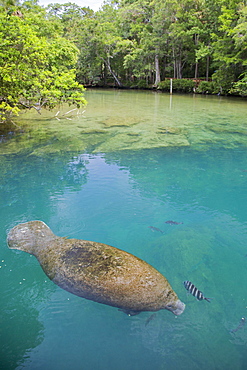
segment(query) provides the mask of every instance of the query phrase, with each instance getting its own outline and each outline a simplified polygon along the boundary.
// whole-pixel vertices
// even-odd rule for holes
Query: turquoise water
[[[0,369],[65,369],[116,369],[120,370],[161,369],[247,369],[247,323],[234,332],[243,317],[247,317],[247,213],[247,143],[244,116],[246,101],[212,98],[172,97],[172,115],[169,96],[134,92],[106,92],[100,91],[87,92],[88,106],[84,114],[65,122],[71,125],[71,133],[78,125],[81,130],[89,130],[89,124],[94,122],[94,126],[83,141],[81,150],[78,146],[78,134],[74,137],[75,145],[60,147],[65,139],[63,129],[53,127],[47,117],[38,122],[39,143],[31,129],[2,145],[0,185],[0,270],[1,282]],[[9,250],[6,243],[6,233],[16,224],[36,219],[44,220],[57,235],[106,243],[130,252],[148,262],[165,275],[180,298],[187,305],[184,313],[177,317],[167,310],[160,311],[148,322],[152,313],[144,312],[136,316],[129,317],[115,308],[92,302],[70,294],[49,281],[35,258],[24,252]],[[154,138],[153,115],[155,106],[157,127],[165,126],[163,106],[169,107],[170,133]],[[187,295],[183,280],[191,280],[212,302],[198,301],[191,295]],[[126,107],[136,97],[131,124],[127,126]],[[106,117],[115,121],[104,133],[95,132],[95,124],[106,126]],[[120,143],[127,145],[126,130],[132,130],[131,141],[133,149],[122,150]],[[124,127],[116,124],[114,112],[123,117]],[[171,127],[185,136],[174,139]],[[196,122],[196,127],[188,126],[189,117]],[[166,224],[167,219],[182,223],[177,225]],[[28,115],[21,118],[20,123],[31,120]],[[152,231],[149,226],[158,228],[164,232]],[[151,127],[148,135],[148,119]],[[114,139],[114,149],[110,146]],[[47,136],[43,135],[44,126]]]

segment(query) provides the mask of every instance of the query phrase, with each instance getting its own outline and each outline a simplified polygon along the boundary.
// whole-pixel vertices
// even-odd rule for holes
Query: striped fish
[[[204,299],[208,301],[209,303],[211,298],[208,298],[204,297],[203,293],[196,288],[194,284],[193,284],[189,281],[185,281],[183,282],[184,286],[188,292],[192,294],[197,300],[204,300]]]

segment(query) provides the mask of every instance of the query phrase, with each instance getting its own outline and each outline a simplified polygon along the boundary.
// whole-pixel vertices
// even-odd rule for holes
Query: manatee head
[[[46,246],[50,240],[54,238],[55,236],[48,226],[44,222],[40,221],[31,221],[25,223],[19,224],[10,230],[7,237],[7,244],[10,249],[17,249],[35,255],[36,248],[42,248]]]
[[[182,314],[185,308],[185,304],[178,299],[174,302],[170,302],[165,306],[165,310],[166,309],[170,311],[175,315],[179,315]]]

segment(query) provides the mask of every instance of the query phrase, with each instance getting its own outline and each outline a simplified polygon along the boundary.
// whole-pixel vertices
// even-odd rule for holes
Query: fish
[[[244,326],[246,318],[244,317],[242,317],[240,322],[238,326],[234,329],[233,329],[229,332],[235,333],[236,332]]]
[[[148,325],[150,321],[154,319],[156,317],[156,313],[153,313],[152,315],[148,317],[145,323],[145,327]]]
[[[206,298],[201,291],[200,291],[196,288],[194,284],[193,284],[189,281],[185,281],[183,282],[184,286],[188,292],[192,294],[196,299],[200,301],[201,300],[205,300],[209,302],[211,298]]]
[[[164,222],[167,224],[174,225],[184,224],[182,223],[184,222],[178,222],[170,220]]]
[[[163,235],[163,231],[158,228],[157,228],[153,226],[148,226],[152,231],[156,231],[162,233]]]

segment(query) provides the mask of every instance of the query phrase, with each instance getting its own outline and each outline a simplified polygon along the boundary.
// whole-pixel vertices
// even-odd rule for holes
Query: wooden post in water
[[[172,94],[172,77],[170,80],[170,94]]]

